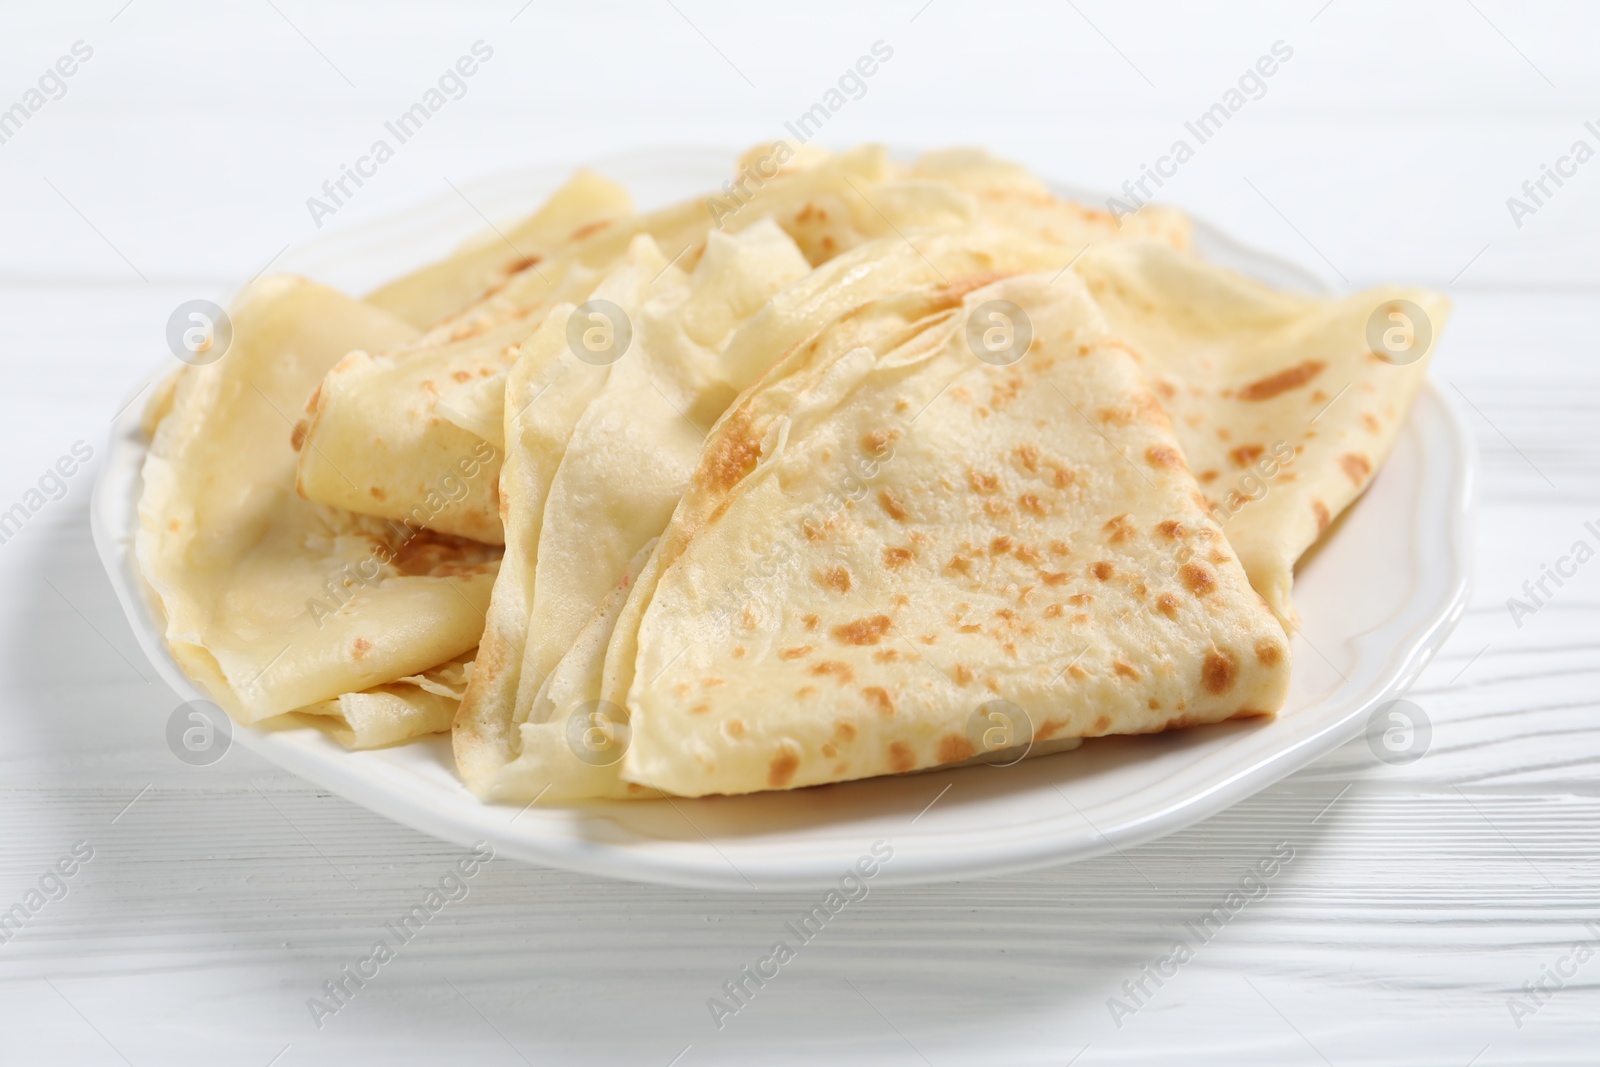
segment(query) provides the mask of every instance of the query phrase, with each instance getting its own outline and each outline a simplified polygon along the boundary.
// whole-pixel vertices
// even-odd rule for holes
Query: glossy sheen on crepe
[[[1173,421],[1186,457],[1253,584],[1287,626],[1297,625],[1290,598],[1294,563],[1365,488],[1385,460],[1421,387],[1433,348],[1450,312],[1448,298],[1425,290],[1386,286],[1337,299],[1276,292],[1230,271],[1154,243],[1138,242],[1095,247],[1075,264],[1115,332],[1129,341],[1147,358],[1146,370]],[[1416,349],[1398,354],[1375,351],[1368,335],[1368,322],[1406,308],[1420,309],[1425,322],[1412,324]]]
[[[375,308],[299,278],[274,278],[248,290],[232,312],[233,343],[221,360],[183,370],[158,422],[144,470],[136,551],[142,572],[165,612],[168,644],[177,660],[239,721],[248,723],[415,676],[468,652],[478,643],[499,551],[303,501],[294,491],[295,457],[287,436],[295,405],[342,354],[355,347],[403,344],[413,328]],[[394,740],[397,728],[375,726],[371,728]]]
[[[764,404],[758,387],[718,426],[680,513],[694,527],[671,560],[657,548],[657,579],[638,627],[636,664],[627,698],[633,739],[621,766],[625,780],[686,796],[804,786],[959,762],[974,756],[973,718],[998,699],[1022,707],[1036,740],[1144,732],[1276,711],[1288,690],[1288,650],[1283,630],[1253,591],[1183,465],[1172,430],[1127,348],[1111,337],[1080,280],[1029,275],[966,292],[959,284],[893,299],[912,326],[893,348],[852,347],[823,367],[796,366],[801,387],[774,382],[776,398]],[[1021,306],[1031,324],[1032,343],[1021,360],[1005,367],[978,361],[966,338],[968,313],[995,299]]]

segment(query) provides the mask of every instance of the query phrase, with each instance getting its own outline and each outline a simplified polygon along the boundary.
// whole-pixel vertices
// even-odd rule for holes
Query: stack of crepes
[[[152,401],[137,553],[176,658],[238,721],[320,722],[353,748],[394,744],[451,728],[461,778],[482,799],[514,802],[746,793],[1059,751],[1092,736],[1151,732],[1277,712],[1288,690],[1293,565],[1367,485],[1397,437],[1449,308],[1441,295],[1393,287],[1333,298],[1273,291],[1195,256],[1186,217],[1154,206],[1121,218],[1059,199],[1026,170],[970,149],[932,153],[906,165],[869,146],[835,155],[781,144],[752,150],[722,192],[661,211],[634,214],[626,192],[597,174],[579,173],[532,216],[360,300],[292,276],[258,282],[233,307],[233,345],[215,363],[185,367]],[[1431,325],[1406,359],[1373,348],[1369,323],[1403,314]]]

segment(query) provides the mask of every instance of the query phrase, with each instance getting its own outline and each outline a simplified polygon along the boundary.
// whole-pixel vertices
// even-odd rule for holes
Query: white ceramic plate
[[[1077,750],[1004,768],[981,766],[744,797],[596,803],[554,809],[482,805],[457,780],[447,736],[380,751],[349,752],[317,730],[235,727],[235,740],[306,779],[411,827],[462,845],[488,840],[499,853],[542,864],[622,878],[708,888],[778,890],[832,885],[879,839],[894,850],[875,880],[907,883],[989,876],[1086,858],[1149,841],[1214,815],[1360,734],[1372,708],[1404,691],[1444,641],[1467,600],[1474,451],[1462,420],[1438,388],[1428,385],[1380,476],[1298,573],[1294,596],[1306,628],[1295,640],[1291,696],[1279,717],[1133,738],[1095,738]],[[403,215],[333,232],[289,251],[275,266],[358,292],[447,251],[490,219],[508,219],[528,210],[571,171],[547,166],[467,184]],[[143,650],[183,700],[205,698],[170,658],[132,558],[140,466],[147,448],[134,403],[117,421],[93,498],[92,523],[97,547]],[[636,154],[597,165],[632,189],[644,208],[719,187],[734,153],[681,149]],[[1315,275],[1245,248],[1201,223],[1196,240],[1204,255],[1274,285],[1323,291]],[[1100,198],[1061,188],[1093,204]]]

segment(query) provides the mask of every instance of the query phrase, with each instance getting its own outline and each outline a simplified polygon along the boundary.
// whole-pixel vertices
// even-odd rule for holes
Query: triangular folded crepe
[[[1235,273],[1154,242],[1133,242],[1093,247],[1075,265],[1115,332],[1143,353],[1154,389],[1171,417],[1185,455],[1253,584],[1287,626],[1297,624],[1289,596],[1295,562],[1365,487],[1387,456],[1425,376],[1429,357],[1450,312],[1449,299],[1427,290],[1385,286],[1337,299],[1274,291]],[[1385,349],[1385,334],[1399,347]]]
[[[176,659],[239,721],[249,723],[301,708],[338,716],[337,698],[419,676],[471,651],[479,641],[499,550],[310,503],[294,493],[296,458],[287,435],[298,402],[346,351],[403,344],[415,330],[385,313],[327,288],[294,278],[273,278],[251,287],[232,311],[233,341],[225,355],[209,365],[185,368],[162,408],[145,466],[136,549],[142,572],[165,612],[167,641]],[[402,699],[349,726],[352,741],[391,740],[439,728],[435,701],[406,701],[407,691],[428,692],[419,682],[390,693]]]
[[[636,662],[626,696],[632,739],[621,765],[624,780],[686,796],[794,787],[955,763],[979,754],[994,700],[1021,708],[1035,741],[1147,731],[1274,712],[1287,693],[1288,655],[1284,632],[1252,589],[1184,467],[1170,426],[1127,349],[1111,337],[1080,280],[1034,274],[967,291],[958,284],[892,299],[909,325],[893,347],[854,347],[812,367],[803,350],[729,412],[712,436],[691,489],[657,548],[653,589],[642,574],[633,597],[649,599],[638,624]],[[974,354],[997,310],[1032,329],[1020,360],[1000,366]],[[1169,575],[1167,563],[1186,551],[1190,557]]]

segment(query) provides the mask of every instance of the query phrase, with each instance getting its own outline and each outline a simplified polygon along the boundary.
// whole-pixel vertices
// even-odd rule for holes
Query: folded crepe
[[[751,149],[721,193],[611,223],[515,274],[481,301],[431,330],[419,342],[386,354],[354,358],[338,365],[312,398],[299,437],[311,445],[302,451],[299,489],[308,499],[377,515],[402,519],[431,490],[439,467],[479,438],[503,447],[499,426],[509,361],[517,346],[551,308],[561,303],[581,304],[639,234],[649,235],[682,269],[691,270],[705,251],[710,231],[736,232],[769,217],[790,235],[813,266],[878,238],[895,237],[920,250],[924,231],[953,228],[984,219],[1076,253],[1091,243],[1152,236],[1186,249],[1191,225],[1181,213],[1152,207],[1122,220],[1057,198],[1023,169],[972,150],[930,154],[909,168],[893,164],[881,146],[864,146],[835,156],[778,143]],[[431,520],[435,530],[497,544],[504,539],[492,470]]]
[[[1157,395],[1172,418],[1183,452],[1253,585],[1291,631],[1298,623],[1290,599],[1294,563],[1365,488],[1389,453],[1426,374],[1427,363],[1451,308],[1446,296],[1424,290],[1385,286],[1338,299],[1274,291],[1233,272],[1151,241],[1096,246],[1075,263],[1113,331],[1141,352]],[[1382,330],[1409,330],[1404,352],[1375,351],[1369,324],[1377,320]]]
[[[1171,428],[1129,351],[1112,336],[1082,283],[1071,274],[1020,276],[967,291],[959,284],[890,299],[910,325],[892,348],[850,347],[821,367],[786,360],[793,382],[765,381],[720,423],[679,512],[658,546],[653,590],[641,578],[632,596],[649,598],[638,624],[635,667],[626,700],[632,738],[620,766],[624,780],[684,796],[795,787],[956,763],[975,756],[996,700],[1020,709],[1035,741],[1140,732],[1275,712],[1287,694],[1288,654],[1285,633],[1252,589],[1184,466]],[[1021,338],[1014,363],[978,359],[976,342],[1001,308]],[[1169,576],[1165,564],[1188,550],[1191,556]]]
[[[185,368],[171,390],[157,394],[153,439],[144,469],[135,550],[143,573],[166,618],[166,639],[175,658],[236,719],[247,724],[299,709],[341,720],[350,744],[389,743],[442,727],[437,689],[446,663],[468,655],[479,641],[500,550],[312,503],[295,494],[296,457],[287,434],[297,406],[337,359],[354,348],[394,347],[415,335],[413,327],[375,308],[299,278],[271,278],[248,289],[232,311],[233,339],[228,353],[209,365]],[[362,700],[363,714],[351,717],[347,694],[380,693],[394,700]]]
[[[478,672],[462,706],[456,737],[460,767],[474,790],[504,799],[565,800],[604,782],[603,795],[629,795],[627,784],[572,759],[559,740],[566,719],[599,700],[605,649],[625,601],[610,589],[645,564],[638,550],[663,530],[699,459],[706,431],[733,398],[790,348],[842,313],[866,301],[953,276],[1065,267],[1068,251],[986,225],[920,234],[917,248],[898,236],[860,246],[810,273],[784,233],[768,221],[732,238],[715,234],[686,291],[658,298],[648,307],[639,349],[614,367],[604,389],[594,397],[564,451],[544,502],[533,499],[543,480],[506,500],[509,537],[522,549],[510,553],[496,591]],[[518,532],[536,520],[542,528],[536,537]],[[521,566],[524,551],[536,553],[536,567]],[[832,333],[835,342],[852,330],[849,322]]]
[[[384,310],[424,330],[452,317],[491,294],[517,272],[537,265],[561,248],[632,213],[632,199],[623,187],[593,172],[581,169],[534,213],[516,224],[483,232],[448,257],[380,287],[366,296],[365,301]]]

